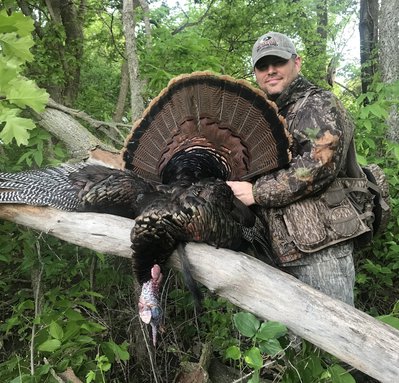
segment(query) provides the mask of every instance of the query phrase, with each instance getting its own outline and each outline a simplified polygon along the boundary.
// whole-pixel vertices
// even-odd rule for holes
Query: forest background
[[[391,187],[392,217],[385,232],[356,257],[356,307],[399,328],[399,270],[398,167],[399,156],[398,109],[399,83],[398,24],[399,6],[395,0],[376,1],[280,0],[261,1],[227,0],[193,0],[184,4],[140,1],[21,1],[0,1],[0,171],[14,171],[58,164],[71,159],[82,160],[93,146],[119,151],[131,126],[146,106],[174,76],[199,70],[209,70],[254,82],[250,57],[251,48],[257,37],[270,30],[286,33],[296,42],[304,61],[302,73],[313,82],[331,90],[339,96],[355,120],[358,159],[361,164],[377,163],[384,169]],[[9,382],[53,382],[68,378],[76,382],[168,382],[178,378],[189,362],[198,362],[206,344],[211,348],[218,372],[224,376],[245,376],[252,381],[313,382],[354,382],[354,378],[328,356],[308,345],[299,353],[292,351],[283,325],[272,322],[258,339],[245,327],[248,323],[260,327],[257,319],[222,299],[207,292],[202,315],[196,316],[192,301],[178,275],[170,273],[165,288],[166,332],[155,354],[150,357],[140,338],[130,263],[128,259],[108,256],[72,245],[5,221],[0,221],[0,369],[2,380]],[[354,21],[359,27],[361,66],[349,61],[342,55],[348,42],[347,25]]]

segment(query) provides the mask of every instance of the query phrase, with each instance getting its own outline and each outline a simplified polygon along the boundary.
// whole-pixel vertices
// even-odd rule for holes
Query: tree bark
[[[361,79],[363,93],[367,92],[367,90],[372,81],[373,77],[377,71],[376,62],[377,57],[378,31],[378,13],[379,9],[378,0],[360,0],[360,18],[359,22],[360,44]]]
[[[202,284],[219,295],[228,299],[245,310],[250,311],[262,319],[282,322],[297,334],[345,362],[384,383],[395,383],[399,374],[399,331],[342,302],[333,299],[327,296],[283,272],[244,254],[224,249],[216,249],[204,244],[188,244],[186,248],[193,275]],[[102,252],[126,257],[130,257],[130,231],[135,221],[124,218],[94,213],[72,213],[37,207],[12,205],[0,205],[0,218],[10,220],[48,233],[72,243]],[[172,265],[179,268],[178,257],[172,256]]]
[[[380,25],[380,51],[379,60],[383,82],[389,84],[393,83],[399,80],[399,60],[398,62],[399,52],[398,40],[399,32],[399,2],[396,0],[385,0],[381,2]],[[388,133],[388,137],[394,141],[399,143],[399,118],[398,103],[397,103],[391,107],[390,114],[387,122],[389,127]]]
[[[129,87],[129,80],[128,65],[126,60],[123,60],[121,71],[121,77],[118,98],[113,117],[113,121],[117,122],[121,122],[125,111],[126,100],[128,95]]]
[[[122,19],[125,38],[126,52],[130,84],[131,98],[131,107],[132,121],[136,121],[141,115],[144,109],[144,105],[141,93],[141,84],[138,73],[139,72],[138,65],[138,61],[136,49],[135,24],[133,0],[124,0],[123,3]]]
[[[83,27],[85,11],[85,0],[80,0],[77,7],[76,2],[68,1],[63,1],[59,2],[60,6],[62,23],[65,31],[65,51],[67,62],[67,73],[65,74],[63,98],[65,105],[72,106],[79,92],[81,64],[83,55]]]
[[[39,124],[54,136],[65,144],[69,154],[73,159],[80,160],[87,159],[90,155],[91,151],[97,148],[99,148],[119,156],[115,148],[106,145],[92,134],[74,118],[59,109],[57,104],[52,101],[50,101],[44,112],[36,115]]]

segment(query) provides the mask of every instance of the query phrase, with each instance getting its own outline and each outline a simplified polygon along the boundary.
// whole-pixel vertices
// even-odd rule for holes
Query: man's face
[[[276,99],[282,92],[285,89],[289,86],[294,79],[296,79],[300,71],[301,65],[301,59],[298,55],[288,60],[275,56],[267,56],[262,58],[256,63],[254,71],[258,85],[267,95],[270,99]]]

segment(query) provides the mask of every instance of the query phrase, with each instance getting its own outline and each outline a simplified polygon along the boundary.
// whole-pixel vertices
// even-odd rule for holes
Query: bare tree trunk
[[[143,16],[145,28],[146,40],[146,45],[147,49],[149,49],[151,45],[151,29],[149,17],[149,6],[147,1],[145,0],[139,0],[140,5],[143,10]]]
[[[141,83],[139,79],[139,67],[136,49],[135,24],[133,0],[123,0],[123,11],[122,13],[123,27],[126,43],[126,53],[130,83],[131,105],[132,121],[137,120],[140,116],[144,109],[144,105],[141,93]]]
[[[399,47],[398,43],[399,31],[399,2],[396,0],[385,0],[381,2],[380,25],[380,53],[379,60],[383,82],[390,84],[399,80]],[[387,122],[389,127],[388,134],[389,138],[396,142],[399,142],[399,118],[398,103],[392,106],[389,117]]]
[[[125,110],[126,100],[128,95],[129,87],[129,80],[128,65],[126,60],[124,60],[121,69],[121,78],[118,98],[115,110],[113,117],[113,121],[117,122],[121,122]]]
[[[327,0],[316,0],[315,3],[317,17],[316,18],[316,28],[314,28],[313,23],[304,23],[299,30],[300,35],[305,47],[307,61],[312,62],[314,68],[311,73],[305,75],[312,81],[322,86],[326,85],[327,71],[327,41],[328,19],[328,4]],[[308,17],[303,10],[302,15],[305,20]],[[299,3],[298,0],[293,1]]]
[[[378,0],[360,0],[360,18],[359,22],[360,44],[361,77],[362,88],[362,92],[365,93],[372,81],[373,77],[377,71],[376,61],[378,56],[377,50],[378,38],[378,13],[379,9]]]
[[[81,63],[83,55],[83,26],[85,11],[85,0],[80,0],[78,7],[75,2],[69,1],[63,1],[59,2],[60,6],[62,22],[65,30],[65,49],[68,71],[65,75],[64,96],[64,105],[72,106],[78,94],[80,82],[80,77]]]

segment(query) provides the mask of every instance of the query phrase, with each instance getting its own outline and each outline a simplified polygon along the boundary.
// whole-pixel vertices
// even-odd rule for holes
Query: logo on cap
[[[279,45],[274,37],[270,36],[265,36],[259,43],[257,47],[257,52],[258,52],[264,48],[271,46],[279,46]]]

